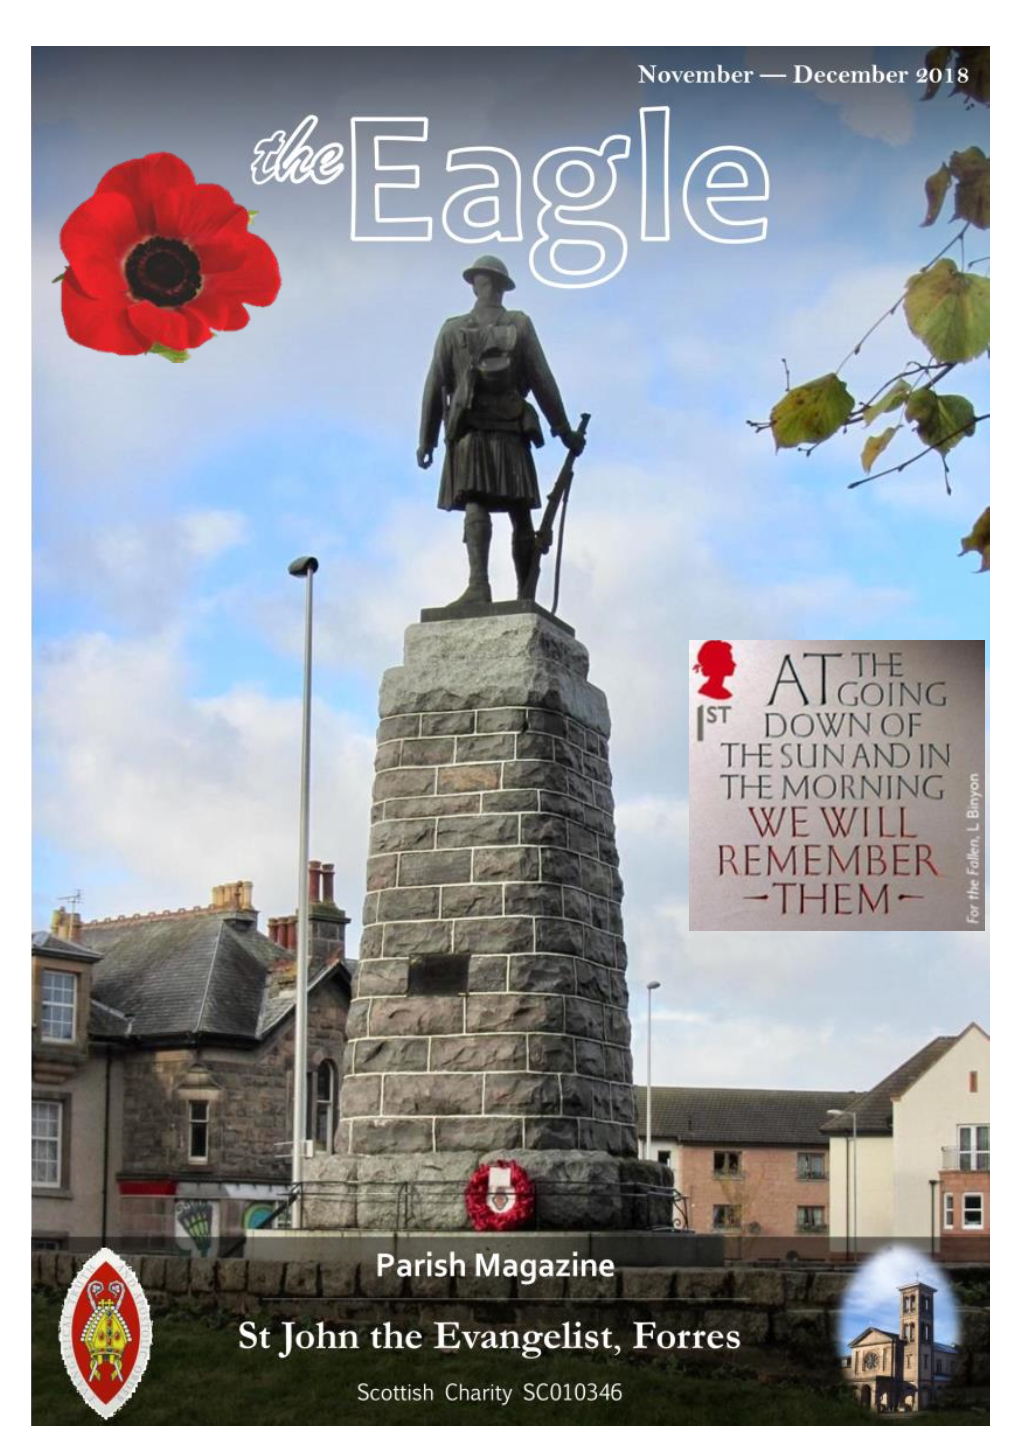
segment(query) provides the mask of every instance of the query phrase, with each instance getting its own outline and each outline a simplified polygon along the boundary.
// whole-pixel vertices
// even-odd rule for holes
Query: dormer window
[[[76,1039],[76,998],[77,976],[71,972],[44,969],[41,974],[41,1037],[43,1041],[69,1043]]]

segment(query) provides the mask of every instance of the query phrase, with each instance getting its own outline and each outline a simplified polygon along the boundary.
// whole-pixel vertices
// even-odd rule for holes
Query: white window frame
[[[32,1139],[33,1147],[37,1140],[49,1143],[55,1139],[56,1146],[55,1169],[55,1179],[38,1179],[35,1174],[35,1159],[33,1153],[33,1165],[32,1184],[33,1188],[50,1189],[60,1189],[62,1185],[62,1169],[64,1138],[64,1110],[62,1101],[35,1097],[32,1101],[33,1111],[33,1126]],[[36,1135],[34,1115],[36,1106],[52,1107],[56,1113],[56,1137]]]
[[[312,1141],[314,1151],[318,1154],[333,1154],[337,1119],[338,1089],[338,1073],[336,1065],[331,1059],[325,1059],[313,1070],[309,1072],[307,1096],[309,1118],[308,1125],[308,1138]],[[319,1112],[322,1105],[328,1106],[326,1140],[320,1143],[317,1132]],[[329,1066],[330,1092],[328,1097],[321,1096],[319,1089],[319,1077],[323,1066]]]
[[[40,987],[40,1039],[46,1043],[65,1044],[73,1044],[77,1036],[78,976],[72,971],[44,968],[41,970]],[[70,1035],[48,1034],[46,1024],[46,1013],[47,1005],[62,1012],[67,1008],[67,1001],[46,1001],[47,984],[49,980],[71,981],[70,1016]]]
[[[827,1153],[823,1151],[806,1150],[797,1152],[797,1179],[803,1181],[825,1181],[828,1177],[828,1170]],[[816,1173],[810,1169],[801,1170],[801,1159],[808,1161],[821,1160],[821,1171]]]
[[[189,1164],[209,1164],[210,1135],[211,1129],[211,1101],[207,1098],[192,1098],[187,1101],[187,1126],[188,1134],[187,1147]],[[204,1125],[205,1133],[205,1153],[200,1155],[193,1152],[193,1147],[194,1138],[193,1131],[196,1124]],[[194,1112],[197,1106],[203,1108],[205,1113],[203,1121],[197,1123],[194,1117]]]
[[[943,1201],[943,1229],[947,1231],[955,1229],[955,1209],[954,1194],[950,1192],[944,1194]]]
[[[990,1127],[988,1122],[960,1124],[957,1128],[958,1166],[961,1171],[990,1171]],[[987,1147],[981,1150],[978,1143],[978,1133],[981,1129],[986,1132]],[[968,1145],[964,1145],[964,1136],[967,1132]],[[965,1156],[971,1164],[963,1165]],[[980,1163],[984,1156],[984,1165]]]
[[[980,1192],[962,1192],[961,1225],[963,1230],[982,1230],[984,1226],[984,1194]],[[980,1204],[980,1219],[976,1222],[968,1222],[966,1218],[968,1208],[967,1203],[968,1199],[977,1200]]]

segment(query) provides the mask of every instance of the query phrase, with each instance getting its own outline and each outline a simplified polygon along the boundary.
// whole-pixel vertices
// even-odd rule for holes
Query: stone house
[[[676,1187],[686,1200],[686,1225],[694,1231],[726,1234],[734,1243],[732,1254],[760,1257],[811,1256],[828,1254],[829,1141],[822,1129],[827,1111],[844,1109],[853,1099],[852,1092],[673,1087],[652,1087],[652,1158],[672,1168]],[[645,1141],[646,1089],[637,1089],[639,1137]]]
[[[160,1249],[207,1255],[275,1212],[286,1199],[290,1175],[296,916],[270,920],[268,936],[260,931],[248,881],[214,887],[209,906],[87,922],[57,910],[51,931],[33,938],[33,1237],[81,1251],[106,1240],[133,1251]],[[332,899],[333,866],[310,866],[311,971],[308,1038],[308,1151],[332,1152],[350,993],[350,973],[343,946],[347,918]]]
[[[988,1261],[990,1250],[990,1039],[982,1027],[972,1023],[958,1034],[936,1037],[825,1125],[825,1134],[832,1140],[830,1238],[832,1253],[863,1254],[890,1242],[909,1242],[946,1260]]]

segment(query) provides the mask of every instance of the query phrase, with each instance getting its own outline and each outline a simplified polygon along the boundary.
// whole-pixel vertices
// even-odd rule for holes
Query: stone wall
[[[578,1226],[589,1210],[592,1225],[624,1222],[616,1201],[645,1191],[638,1165],[619,870],[608,757],[609,716],[604,695],[588,681],[588,654],[567,629],[530,606],[527,612],[427,622],[406,630],[404,666],[386,672],[381,693],[364,926],[349,1018],[338,1147],[349,1164],[338,1173],[328,1161],[311,1173],[323,1181],[309,1223],[324,1226],[458,1228],[466,1225],[462,1189],[479,1162],[511,1154],[541,1181],[547,1206],[558,1178],[563,1213],[546,1217],[548,1226]],[[404,1210],[408,1186],[417,1192],[414,1219]]]
[[[124,1134],[122,1174],[208,1175],[212,1179],[274,1177],[289,1179],[289,1160],[280,1155],[280,1143],[291,1139],[291,1077],[293,1058],[293,1014],[265,1043],[251,1050],[222,1047],[202,1047],[192,1050],[147,1050],[125,1055],[123,1088]],[[346,995],[339,985],[329,983],[311,993],[309,1004],[309,1069],[325,1058],[340,1066],[345,1045]],[[208,1165],[201,1167],[188,1162],[187,1101],[180,1093],[181,1083],[197,1066],[208,1072],[211,1090],[220,1092],[211,1101]]]
[[[587,653],[569,634],[534,614],[425,624],[408,630],[406,666],[388,674],[383,686],[363,934],[351,1016],[342,1112],[349,1134],[345,1147],[356,1154],[394,1150],[593,1149],[631,1156],[636,1151],[621,901],[608,753],[609,722],[603,694],[587,682]],[[465,993],[409,996],[409,966],[449,954],[468,956]],[[572,710],[562,688],[543,675],[550,670],[570,681]],[[472,665],[464,678],[451,678],[467,657]],[[496,695],[516,700],[495,706]]]
[[[204,1312],[215,1309],[246,1317],[261,1315],[370,1325],[383,1319],[407,1326],[432,1319],[441,1308],[443,1318],[486,1325],[519,1323],[529,1327],[566,1320],[624,1328],[635,1320],[654,1320],[669,1329],[739,1330],[743,1349],[788,1350],[802,1366],[815,1359],[838,1371],[835,1352],[836,1313],[852,1273],[838,1270],[621,1268],[612,1277],[541,1280],[532,1285],[491,1278],[399,1280],[368,1265],[259,1261],[229,1258],[217,1260],[128,1256],[154,1311],[183,1306]],[[948,1268],[960,1308],[963,1340],[962,1381],[988,1381],[988,1269]],[[67,1253],[33,1253],[32,1287],[67,1289],[85,1259]]]

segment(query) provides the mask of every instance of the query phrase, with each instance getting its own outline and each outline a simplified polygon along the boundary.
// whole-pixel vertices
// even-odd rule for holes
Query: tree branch
[[[866,483],[892,474],[901,473],[908,467],[963,433],[967,433],[979,423],[989,419],[990,414],[982,414],[974,418],[900,464],[886,469],[878,473],[866,475],[849,484],[847,489],[854,489]]]

